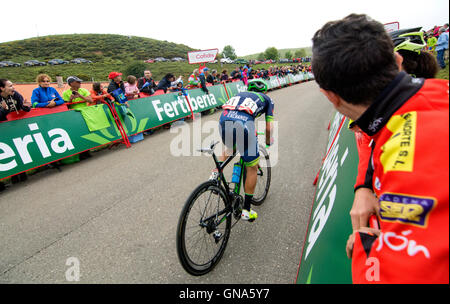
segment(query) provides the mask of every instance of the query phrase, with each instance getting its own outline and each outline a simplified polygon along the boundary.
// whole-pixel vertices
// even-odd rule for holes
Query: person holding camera
[[[81,84],[82,80],[75,76],[70,76],[67,78],[67,82],[70,88],[63,92],[63,100],[68,103],[76,103],[69,105],[69,109],[77,109],[82,108],[87,106],[86,103],[93,103],[93,101],[90,93],[87,89],[81,88]],[[77,103],[83,101],[83,103]]]
[[[144,97],[149,96],[154,94],[157,86],[155,82],[152,78],[152,74],[150,70],[145,70],[144,73],[144,77],[139,78],[138,81],[138,88],[143,96]]]

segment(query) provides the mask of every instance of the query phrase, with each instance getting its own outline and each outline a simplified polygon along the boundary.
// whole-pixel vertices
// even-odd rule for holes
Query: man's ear
[[[341,98],[335,93],[334,92],[323,89],[320,89],[320,90],[328,99],[334,106],[336,108],[338,108],[341,103]]]
[[[403,69],[402,65],[403,61],[403,57],[397,52],[394,52],[395,60],[397,65],[399,69],[399,71],[402,71]]]

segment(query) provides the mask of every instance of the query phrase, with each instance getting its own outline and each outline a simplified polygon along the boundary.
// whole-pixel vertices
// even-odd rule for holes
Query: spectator
[[[82,108],[87,106],[86,102],[93,103],[90,93],[87,89],[81,88],[81,84],[82,80],[75,76],[70,76],[67,78],[67,82],[70,88],[63,92],[62,96],[64,101],[69,103],[84,102],[70,105],[69,106],[70,109],[77,109]]]
[[[380,222],[382,231],[365,227],[355,231],[350,237],[347,246],[347,254],[352,257],[352,274],[354,283],[370,283],[371,276],[367,276],[368,268],[367,259],[372,258],[377,261],[377,283],[448,283],[449,278],[448,207],[449,200],[448,183],[448,127],[436,128],[435,125],[448,126],[448,80],[432,79],[415,79],[403,72],[399,72],[401,57],[395,53],[393,44],[383,25],[365,15],[352,14],[341,20],[326,23],[313,37],[313,70],[315,78],[322,92],[339,112],[354,120],[354,124],[373,139],[372,150],[372,159],[369,163],[371,171],[367,174],[366,185],[374,190],[380,205]],[[400,210],[418,210],[413,216],[404,217]],[[405,247],[392,243],[393,239],[405,239]],[[440,170],[429,170],[429,168],[440,168]]]
[[[140,95],[148,96],[153,95],[157,87],[155,82],[152,78],[152,74],[150,70],[145,70],[144,73],[144,77],[139,78],[138,81],[138,88],[142,94]]]
[[[350,212],[354,230],[356,230],[360,227],[360,223],[367,223],[371,214],[378,213],[378,202],[371,187],[367,187],[364,182],[367,172],[366,173],[371,156],[371,152],[370,143],[372,138],[363,132],[356,126],[352,123],[349,123],[349,129],[355,132],[355,136],[357,145],[359,162],[358,167],[358,173],[355,186],[353,207]],[[398,61],[400,69],[418,78],[434,78],[439,68],[435,57],[431,54],[427,52],[422,52],[418,47],[413,44],[402,44],[403,40],[395,39],[394,42],[395,49],[399,46],[403,48],[396,51],[402,56],[402,61]],[[416,51],[413,50],[415,46]]]
[[[436,59],[431,53],[425,52],[421,52],[419,53],[406,50],[399,50],[398,52],[402,57],[402,70],[415,77],[420,78],[434,78],[438,71],[439,67]]]
[[[13,86],[12,82],[6,79],[0,79],[0,122],[7,120],[7,115],[14,111],[18,114],[20,110],[21,111],[29,112],[31,109],[31,103],[24,99],[20,93],[16,92]],[[27,175],[25,171],[21,173],[11,177],[11,182],[14,184],[23,181],[27,180]],[[4,183],[0,181],[0,192],[6,188]]]
[[[124,84],[125,90],[125,94],[128,100],[131,100],[139,98],[139,94],[140,92],[138,88],[136,76],[130,75],[127,78],[127,83]]]
[[[435,51],[437,40],[437,38],[430,34],[431,35],[428,35],[427,43],[427,47],[428,51],[435,55],[436,55],[436,51]]]
[[[108,103],[114,100],[114,99],[110,94],[106,92],[106,90],[102,88],[101,84],[98,82],[94,82],[96,83],[93,83],[91,91],[90,90],[91,97],[93,101],[92,103],[90,102],[86,104],[89,106],[101,103]]]
[[[185,93],[185,89],[183,87],[183,82],[179,77],[179,79],[173,82],[172,82],[170,90],[172,92],[181,92],[182,94]]]
[[[188,81],[188,85],[191,87],[198,87],[200,84],[199,75],[199,71],[198,69],[194,69],[192,74],[189,76]]]
[[[199,75],[200,84],[201,88],[202,89],[204,93],[209,94],[208,87],[207,89],[206,82],[206,78],[208,77],[209,73],[209,69],[210,68],[204,67]]]
[[[122,73],[117,72],[113,71],[108,76],[108,77],[110,80],[110,82],[107,89],[107,92],[111,94],[113,92],[118,89],[121,89],[124,94],[125,90],[124,84],[122,80]]]
[[[212,73],[208,75],[206,79],[207,82],[213,85],[217,84],[219,82],[217,78],[217,70],[214,70],[214,69],[210,72]]]
[[[158,84],[156,90],[163,90],[165,94],[172,86],[172,82],[176,81],[175,80],[175,76],[171,73],[169,73],[165,75]]]
[[[171,82],[171,88],[177,90],[175,91],[179,91],[176,89],[180,87],[180,82],[181,84],[181,88],[183,85],[183,80],[182,82],[183,77],[181,74],[177,79]]]
[[[243,81],[245,85],[248,85],[248,69],[246,65],[245,67],[241,67],[240,69],[241,73],[242,77],[241,75],[241,80]]]
[[[223,82],[229,82],[229,77],[228,73],[226,69],[225,68],[222,72],[220,79]]]
[[[439,36],[439,29],[441,28],[435,25],[433,29],[433,37],[434,35],[437,39]]]
[[[444,27],[439,28],[439,37],[436,45],[437,59],[438,63],[443,70],[446,66],[444,59],[444,55],[449,46],[449,34],[446,32]]]
[[[38,83],[39,87],[33,90],[31,98],[31,102],[34,108],[52,108],[59,105],[63,105],[64,101],[56,89],[50,86],[51,78],[46,74],[41,74],[37,76],[36,81]]]
[[[233,80],[241,80],[242,78],[241,72],[239,68],[240,67],[236,67],[235,70],[232,71],[230,75]]]
[[[15,91],[14,87],[12,82],[6,79],[0,79],[0,121],[4,121],[7,120],[7,115],[11,112],[15,111],[17,114],[20,111],[30,112],[31,108],[31,103],[26,100],[24,100],[23,96],[19,93]]]
[[[125,93],[125,86],[123,81],[122,80],[122,73],[116,72],[114,71],[109,74],[108,78],[111,80],[108,86],[107,91],[108,93],[112,95],[115,101],[119,104],[123,104],[127,107],[129,106]]]

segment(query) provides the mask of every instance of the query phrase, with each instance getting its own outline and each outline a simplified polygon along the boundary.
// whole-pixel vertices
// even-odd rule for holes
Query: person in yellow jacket
[[[427,43],[427,50],[431,53],[435,55],[436,55],[436,51],[435,50],[437,42],[437,38],[434,36],[430,35],[428,38]]]

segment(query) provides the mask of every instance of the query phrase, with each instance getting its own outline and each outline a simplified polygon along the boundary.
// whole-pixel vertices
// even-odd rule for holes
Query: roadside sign
[[[210,62],[214,61],[218,53],[218,49],[208,49],[210,50],[206,50],[194,51],[188,52],[188,60],[189,64],[197,64]]]
[[[400,29],[399,22],[392,22],[390,23],[384,24],[384,26],[387,32],[390,33],[388,32],[398,31]]]

